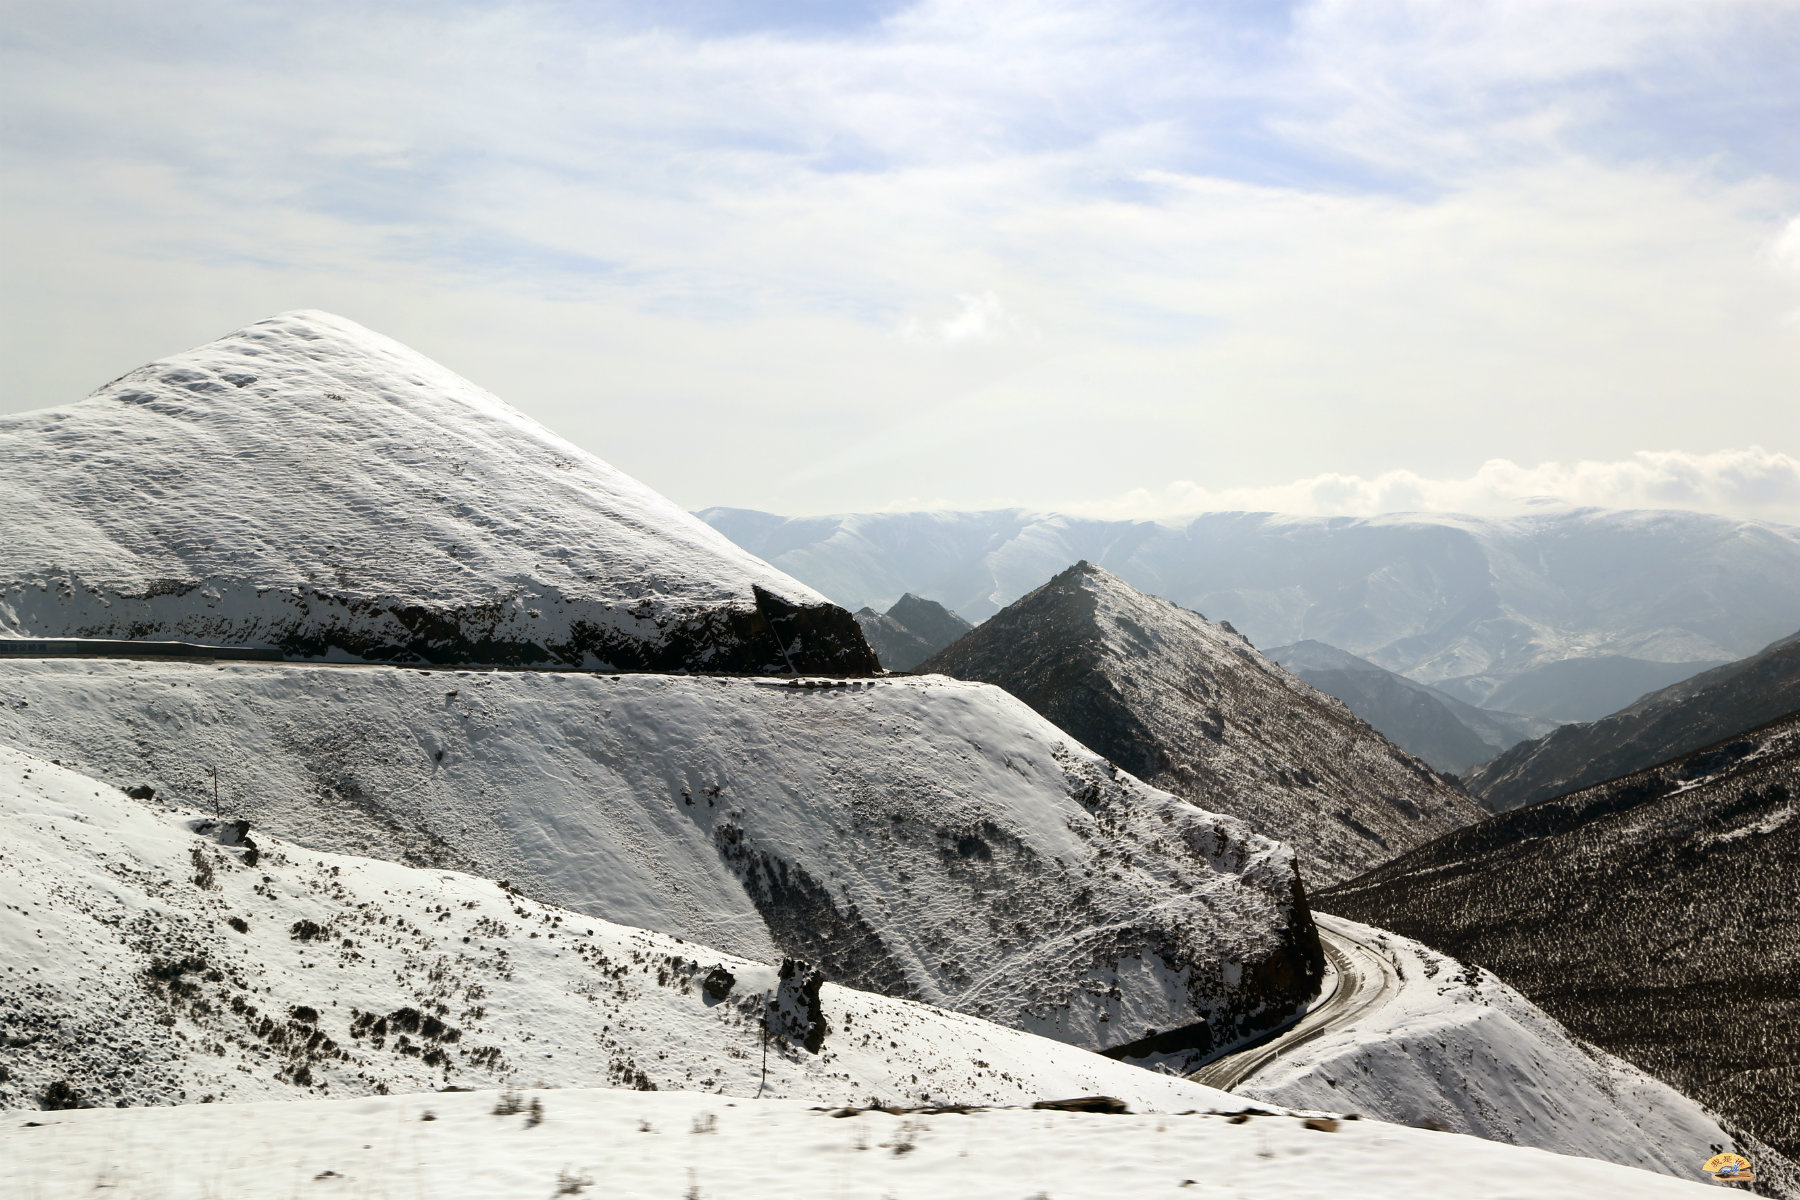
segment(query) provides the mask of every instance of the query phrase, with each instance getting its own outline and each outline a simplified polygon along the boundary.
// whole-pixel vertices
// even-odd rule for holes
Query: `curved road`
[[[1323,913],[1314,915],[1328,963],[1328,975],[1319,1000],[1291,1025],[1269,1039],[1225,1055],[1188,1074],[1188,1079],[1229,1092],[1260,1070],[1301,1045],[1352,1022],[1382,1004],[1399,990],[1398,971],[1378,946],[1355,938],[1349,925]]]
[[[632,674],[686,674],[704,677],[743,678],[757,681],[780,680],[763,686],[819,688],[844,687],[885,680],[906,673],[886,672],[880,675],[861,675],[838,672],[795,672],[787,676],[771,673],[712,672],[703,670],[644,672],[571,666],[559,663],[443,663],[420,661],[351,661],[287,658],[282,650],[169,641],[75,638],[24,638],[0,636],[0,662],[46,660],[89,659],[166,661],[201,665],[217,662],[240,662],[287,666],[420,671],[607,675]]]

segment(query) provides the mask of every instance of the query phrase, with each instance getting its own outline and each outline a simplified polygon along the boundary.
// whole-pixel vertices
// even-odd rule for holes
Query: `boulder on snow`
[[[706,1004],[711,1005],[721,1002],[729,995],[736,983],[735,975],[720,965],[716,965],[707,972],[702,982],[702,988]]]
[[[818,1053],[829,1030],[821,1007],[820,992],[826,978],[817,968],[800,960],[789,958],[783,960],[777,987],[768,1005],[768,1026],[770,1031],[804,1047],[809,1053]]]

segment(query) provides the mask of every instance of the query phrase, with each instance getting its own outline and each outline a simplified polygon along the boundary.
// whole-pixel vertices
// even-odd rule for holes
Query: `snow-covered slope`
[[[7,521],[0,547],[0,634],[156,638],[280,647],[291,656],[602,665],[625,669],[778,669],[871,670],[875,663],[849,613],[736,546],[662,497],[423,356],[342,318],[310,311],[286,313],[134,371],[71,406],[0,418],[0,509]]]
[[[1460,774],[1528,738],[1542,737],[1556,727],[1551,721],[1477,707],[1324,643],[1311,640],[1265,650],[1266,656],[1297,677],[1344,702],[1350,710],[1396,744],[1441,771]]]
[[[1322,918],[1382,952],[1396,969],[1398,989],[1351,1024],[1302,1044],[1240,1085],[1236,1093],[1295,1107],[1350,1111],[1400,1124],[1445,1130],[1692,1178],[1695,1166],[1721,1146],[1748,1155],[1764,1177],[1800,1184],[1792,1165],[1752,1138],[1732,1133],[1697,1103],[1607,1052],[1575,1042],[1564,1028],[1497,978],[1393,933],[1333,917]]]
[[[814,1012],[778,1014],[764,1068],[762,1026],[768,997],[782,990],[777,969],[683,941],[542,905],[478,877],[306,850],[266,834],[215,827],[202,813],[132,799],[101,782],[10,749],[0,748],[0,1024],[5,1039],[0,1108],[36,1108],[46,1102],[131,1105],[496,1086],[621,1086],[799,1097],[817,1102],[1018,1103],[1078,1094],[1114,1094],[1139,1109],[1173,1111],[1230,1102],[1226,1094],[962,1015],[825,984]],[[810,1050],[799,1022],[819,1015],[826,1028]]]
[[[1057,576],[918,668],[1002,686],[1085,744],[1150,782],[1212,811],[1225,812],[1294,847],[1309,885],[1339,881],[1482,815],[1477,805],[1421,762],[1393,746],[1338,701],[1287,674],[1229,628],[1137,590],[1097,567],[1082,562]]]
[[[868,1112],[845,1118],[792,1101],[727,1101],[708,1095],[585,1090],[529,1093],[539,1109],[498,1116],[492,1093],[37,1114],[38,1128],[11,1118],[0,1123],[0,1190],[33,1200],[104,1196],[133,1200],[217,1196],[245,1200],[291,1200],[295,1195],[456,1200],[541,1200],[566,1195],[674,1200],[845,1200],[1211,1198],[1242,1200],[1386,1200],[1449,1196],[1462,1200],[1525,1200],[1569,1196],[1603,1200],[1698,1200],[1723,1195],[1696,1170],[1684,1181],[1607,1163],[1371,1121],[1318,1122],[1295,1116],[1113,1115],[1011,1110],[902,1115]]]
[[[1092,561],[1145,591],[1231,623],[1262,647],[1316,638],[1481,706],[1508,681],[1552,662],[1591,660],[1584,683],[1598,696],[1609,668],[1637,678],[1645,663],[1702,665],[1741,658],[1800,627],[1800,529],[1688,512],[1552,508],[1504,519],[1397,513],[1366,519],[1227,512],[1159,522],[1092,519],[1023,511],[879,513],[797,518],[719,507],[698,514],[722,533],[848,607],[884,606],[909,589],[979,622],[1078,560]],[[1518,706],[1531,698],[1494,706],[1559,720],[1569,717]],[[1580,717],[1600,716],[1672,675]]]
[[[1094,1049],[1131,1043],[1153,1030],[1197,1047],[1282,1016],[1315,990],[1320,954],[1289,849],[1116,771],[999,689],[941,679],[855,680],[836,687],[789,686],[774,679],[451,671],[282,664],[0,661],[0,741],[66,763],[120,786],[153,785],[159,796],[208,803],[214,765],[229,812],[314,847],[465,870],[511,881],[531,896],[594,916],[672,933],[754,959],[806,958],[840,983],[928,1001]]]

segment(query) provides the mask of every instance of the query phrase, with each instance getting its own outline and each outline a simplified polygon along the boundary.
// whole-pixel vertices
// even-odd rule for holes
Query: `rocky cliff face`
[[[0,634],[182,640],[275,647],[296,658],[589,666],[628,670],[876,670],[875,659],[849,613],[734,545],[662,497],[423,356],[339,317],[297,311],[136,370],[69,407],[0,418],[0,508],[9,519],[0,547]]]
[[[918,668],[1000,685],[1119,766],[1198,805],[1238,817],[1260,832],[1293,845],[1308,885],[1336,882],[1479,817],[1480,809],[1452,783],[1381,737],[1336,700],[1299,681],[1262,656],[1231,628],[1137,591],[1099,568],[1081,562],[1018,601]]]

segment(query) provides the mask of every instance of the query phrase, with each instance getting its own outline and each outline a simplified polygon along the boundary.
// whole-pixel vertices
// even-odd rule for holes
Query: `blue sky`
[[[128,368],[289,307],[327,307],[412,344],[682,502],[810,511],[1013,504],[1148,516],[1191,507],[1498,507],[1540,492],[1589,503],[1675,503],[1800,522],[1800,2],[1314,0],[1306,3],[678,3],[8,5],[0,36],[0,412],[67,402]]]

